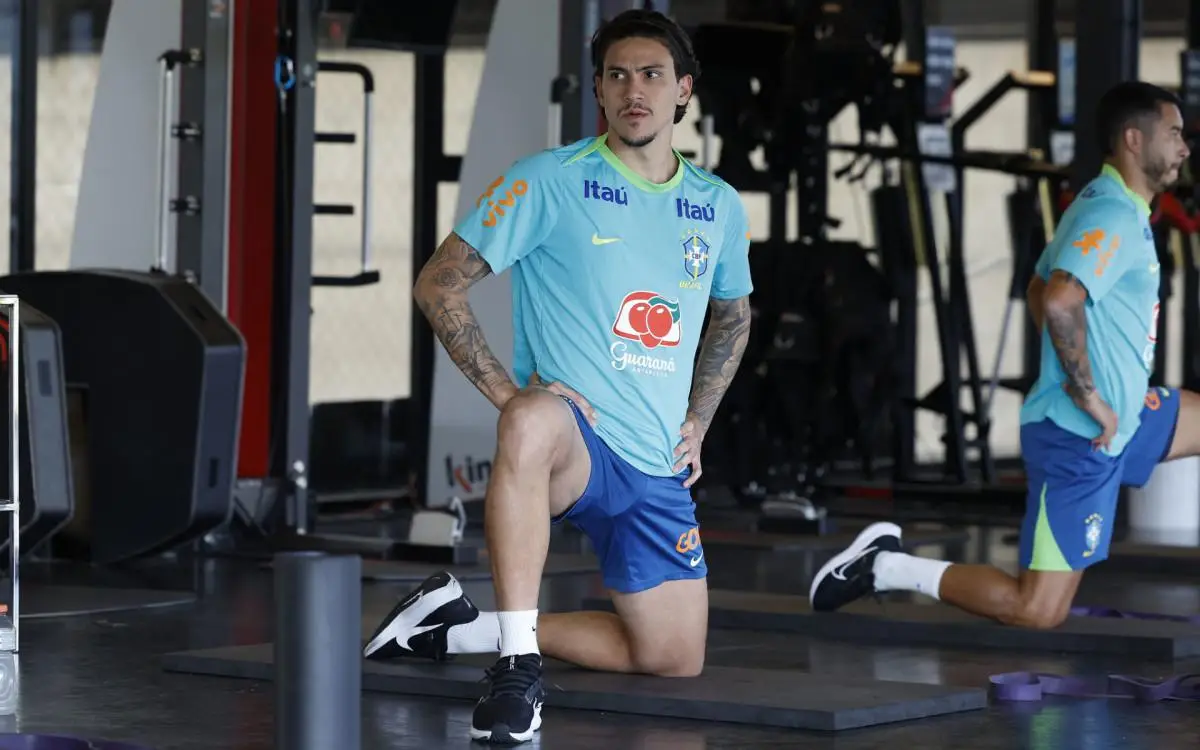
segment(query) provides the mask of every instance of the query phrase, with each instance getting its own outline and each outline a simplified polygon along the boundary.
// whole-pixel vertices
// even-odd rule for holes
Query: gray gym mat
[[[443,570],[448,571],[462,582],[491,580],[491,570],[487,555],[483,551],[478,565],[460,566],[363,559],[362,564],[362,580],[369,582],[404,583],[418,583]],[[589,554],[574,555],[573,554],[548,554],[542,577],[592,573],[599,570],[596,556]]]
[[[553,707],[809,730],[840,731],[980,709],[988,704],[985,690],[914,683],[875,681],[869,679],[792,671],[710,667],[699,677],[688,679],[658,678],[589,672],[547,659],[546,667],[547,707]],[[482,694],[482,670],[493,663],[496,657],[476,655],[445,664],[411,661],[384,663],[363,661],[363,690],[378,692],[474,701]],[[161,661],[165,671],[270,681],[274,672],[272,643],[166,654]]]
[[[706,548],[726,548],[781,552],[806,552],[810,553],[839,551],[850,545],[863,527],[854,528],[823,535],[781,534],[714,528],[703,528],[702,541]],[[969,535],[965,530],[947,528],[931,530],[904,530],[904,548],[913,549],[928,545],[951,544],[962,544],[969,540]]]
[[[195,602],[196,596],[192,592],[112,588],[98,588],[58,585],[24,584],[20,590],[20,615],[22,619],[38,619],[89,615],[110,612],[177,606]]]
[[[805,596],[712,590],[710,596],[709,624],[712,629],[786,632],[815,637],[895,645],[960,647],[1133,656],[1164,661],[1200,656],[1200,626],[1180,622],[1091,617],[1072,617],[1056,630],[1036,630],[1007,626],[969,615],[946,604],[879,603],[862,599],[835,613],[813,613]],[[609,599],[587,599],[583,608],[612,611]]]

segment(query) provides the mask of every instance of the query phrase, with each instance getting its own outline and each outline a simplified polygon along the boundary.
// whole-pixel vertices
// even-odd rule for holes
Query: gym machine
[[[744,476],[767,477],[778,488],[755,495],[783,495],[786,503],[807,497],[807,517],[818,516],[826,494],[862,493],[931,504],[943,511],[950,505],[967,512],[1020,512],[1025,503],[1022,482],[1002,483],[989,450],[989,410],[996,387],[1022,387],[1028,378],[1001,379],[995,365],[986,377],[976,351],[967,295],[961,191],[965,169],[988,169],[1023,178],[1008,202],[1014,230],[1014,271],[1008,312],[1023,292],[1028,270],[1057,219],[1054,194],[1072,179],[1074,84],[1050,71],[1007,75],[956,122],[950,125],[951,92],[963,78],[953,66],[953,41],[939,29],[926,27],[920,3],[903,3],[903,30],[911,62],[895,66],[896,85],[883,100],[884,122],[897,137],[898,147],[886,148],[871,144],[865,131],[860,144],[832,147],[895,162],[898,184],[885,184],[871,196],[877,222],[882,224],[878,252],[891,298],[899,304],[891,341],[879,351],[892,352],[897,366],[884,379],[892,409],[891,428],[892,479],[882,487],[864,487],[833,472],[839,457],[826,455],[823,461],[804,442],[796,418],[767,413],[751,397],[764,389],[732,387],[724,427],[738,432],[734,444],[762,446],[764,434],[793,432],[783,453],[799,460],[802,471],[759,449],[753,470],[736,467],[725,480],[745,490]],[[804,100],[776,90],[755,98],[743,84],[720,81],[722,98],[699,96],[721,108],[711,114],[725,145],[716,171],[744,191],[754,187],[742,169],[726,168],[749,160],[726,157],[731,142],[743,153],[761,142],[769,165],[783,164],[784,146],[773,133],[802,133],[796,144],[819,142],[826,135],[818,128],[772,128],[783,117],[777,112]],[[1018,88],[1031,92],[1040,133],[1031,154],[1005,154],[962,150],[967,130],[1007,93]],[[922,264],[929,270],[944,382],[921,399],[915,392],[917,277]],[[917,466],[914,453],[914,409],[931,409],[945,416],[945,463],[931,474]],[[931,190],[944,196],[951,232],[944,273],[933,245]],[[753,341],[739,379],[765,381],[766,359]],[[759,305],[758,333],[767,339],[780,311]],[[785,341],[804,342],[802,326],[815,316],[793,315]],[[753,46],[764,59],[777,47],[764,38]],[[785,193],[788,182],[767,179],[758,183]],[[1092,85],[1085,106],[1091,106],[1105,87]],[[1112,7],[1100,11],[1108,21],[1128,10]],[[772,200],[772,231],[781,231],[776,202]],[[791,377],[791,388],[814,390],[802,378]],[[820,266],[819,254],[808,247],[808,266]],[[870,478],[872,458],[865,456],[861,473]],[[748,64],[767,70],[772,62],[753,58]],[[837,10],[848,17],[856,6],[842,3]],[[1038,31],[1042,39],[1053,39],[1053,26]],[[1037,337],[1027,337],[1026,350],[1036,352]],[[756,278],[780,278],[781,274],[756,271]],[[818,408],[809,404],[808,418],[820,420]],[[801,209],[803,238],[810,214]],[[830,39],[839,35],[839,23],[828,27]],[[968,390],[970,408],[962,404],[962,390]],[[793,266],[789,281],[802,278]],[[1044,7],[1034,15],[1044,23]],[[811,343],[792,346],[794,354]],[[1110,38],[1121,49],[1129,44]],[[1114,36],[1113,26],[1100,35]],[[1081,50],[1099,51],[1090,43]]]
[[[268,474],[252,501],[245,503],[226,537],[211,537],[207,552],[259,556],[286,550],[312,550],[360,554],[376,558],[454,564],[474,563],[477,550],[460,545],[462,519],[445,512],[412,524],[407,541],[381,536],[323,533],[316,528],[314,479],[337,495],[347,467],[358,468],[339,444],[339,427],[363,433],[362,408],[373,413],[383,444],[367,460],[373,476],[385,479],[383,486],[367,487],[367,494],[411,495],[411,472],[424,428],[416,429],[416,410],[403,400],[380,404],[322,404],[310,413],[308,400],[309,324],[312,286],[361,287],[381,280],[370,253],[370,154],[373,75],[362,65],[316,61],[317,33],[336,22],[347,46],[410,52],[415,55],[413,238],[414,278],[427,256],[416,248],[436,248],[437,185],[457,180],[460,158],[443,154],[444,59],[457,4],[451,2],[405,7],[394,3],[281,0],[278,37],[279,55],[275,63],[279,129],[277,181],[276,321],[272,332],[274,379]],[[313,204],[314,148],[319,144],[355,143],[359,134],[315,132],[315,91],[320,73],[358,76],[362,80],[365,100],[363,207],[360,270],[350,277],[312,275],[312,223],[315,216],[353,216],[353,206]],[[424,387],[417,363],[430,356],[433,339],[414,310],[412,401],[419,401]]]
[[[148,271],[98,270],[36,271],[33,225],[35,119],[27,110],[36,99],[36,74],[26,70],[28,47],[18,54],[14,100],[14,205],[10,275],[0,279],[0,290],[20,297],[23,362],[32,368],[21,373],[21,397],[28,408],[21,421],[21,462],[28,500],[20,520],[23,551],[107,564],[178,549],[222,525],[231,511],[244,347],[239,335],[223,316],[225,260],[226,113],[230,22],[229,7],[214,10],[200,0],[185,0],[179,49],[166,49],[158,59],[160,95],[156,242],[136,246]],[[21,38],[36,41],[36,15],[22,2]],[[168,256],[175,257],[175,273],[166,272]]]
[[[708,464],[719,467],[708,480],[728,484],[744,505],[758,505],[766,515],[800,516],[800,524],[821,530],[825,515],[813,499],[828,466],[842,458],[842,446],[852,446],[868,472],[879,433],[887,426],[871,418],[884,410],[894,388],[890,304],[896,281],[873,268],[868,251],[856,243],[830,242],[827,232],[837,221],[827,215],[828,123],[847,106],[857,105],[864,138],[894,122],[903,103],[894,92],[900,82],[920,75],[921,66],[897,65],[893,56],[902,31],[900,3],[799,4],[792,25],[757,23],[699,27],[694,40],[707,72],[697,91],[703,113],[722,140],[721,158],[713,171],[741,191],[770,194],[770,239],[752,244],[751,260],[757,288],[751,300],[757,320],[743,363],[710,433]],[[799,187],[799,236],[797,242],[786,242],[786,200],[793,178]],[[749,152],[761,144],[768,170],[759,173],[750,165]],[[835,79],[813,78],[809,71],[826,67],[844,71]]]

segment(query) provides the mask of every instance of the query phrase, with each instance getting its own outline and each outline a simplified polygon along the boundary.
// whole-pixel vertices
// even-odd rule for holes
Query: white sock
[[[939,600],[940,582],[945,571],[952,563],[944,561],[918,557],[903,553],[893,552],[881,552],[876,556],[873,566],[876,591],[902,590],[918,592]]]
[[[531,654],[540,654],[537,638],[537,626],[538,610],[497,612],[500,634],[500,656],[507,656]]]
[[[499,651],[501,638],[500,622],[496,612],[481,612],[475,620],[450,628],[447,634],[448,653],[457,654],[492,653]]]

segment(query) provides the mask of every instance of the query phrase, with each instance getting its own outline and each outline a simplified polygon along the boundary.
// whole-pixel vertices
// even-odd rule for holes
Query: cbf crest
[[[1101,537],[1103,518],[1097,514],[1091,514],[1085,520],[1085,543],[1086,547],[1083,553],[1083,557],[1087,558],[1095,554],[1100,542]]]
[[[685,234],[682,242],[683,256],[683,266],[686,280],[680,282],[680,287],[690,289],[700,289],[699,280],[708,270],[711,247],[703,232],[693,230]]]

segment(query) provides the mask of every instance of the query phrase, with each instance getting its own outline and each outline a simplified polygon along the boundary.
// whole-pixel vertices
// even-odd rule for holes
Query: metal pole
[[[13,39],[11,93],[10,233],[10,273],[34,270],[36,263],[36,184],[38,53],[38,33],[39,11],[37,0],[16,0]]]
[[[9,328],[8,386],[10,408],[8,416],[9,458],[9,489],[7,501],[0,505],[0,511],[9,513],[10,586],[11,616],[13,627],[13,652],[19,652],[20,642],[19,633],[20,623],[19,550],[20,520],[20,418],[19,379],[21,357],[19,299],[13,295],[2,295],[0,299],[0,308],[8,307],[6,316]]]
[[[274,558],[275,607],[275,747],[296,750],[358,750],[361,746],[361,590],[361,557],[303,553],[281,553]]]
[[[372,83],[370,90],[364,91],[363,158],[361,219],[362,219],[361,270],[364,274],[371,269],[373,263],[372,252],[372,181],[373,99],[374,91]]]
[[[173,92],[174,88],[174,63],[169,53],[164,53],[160,60],[159,121],[158,134],[159,140],[156,161],[157,188],[156,205],[156,245],[157,251],[154,269],[166,272],[169,260],[170,236],[169,230],[170,179],[171,132],[174,104]]]
[[[1102,95],[1111,87],[1119,82],[1138,79],[1142,13],[1141,0],[1089,0],[1076,5],[1076,107],[1073,187],[1078,190],[1098,174],[1103,160],[1102,147],[1093,126],[1093,114]]]

